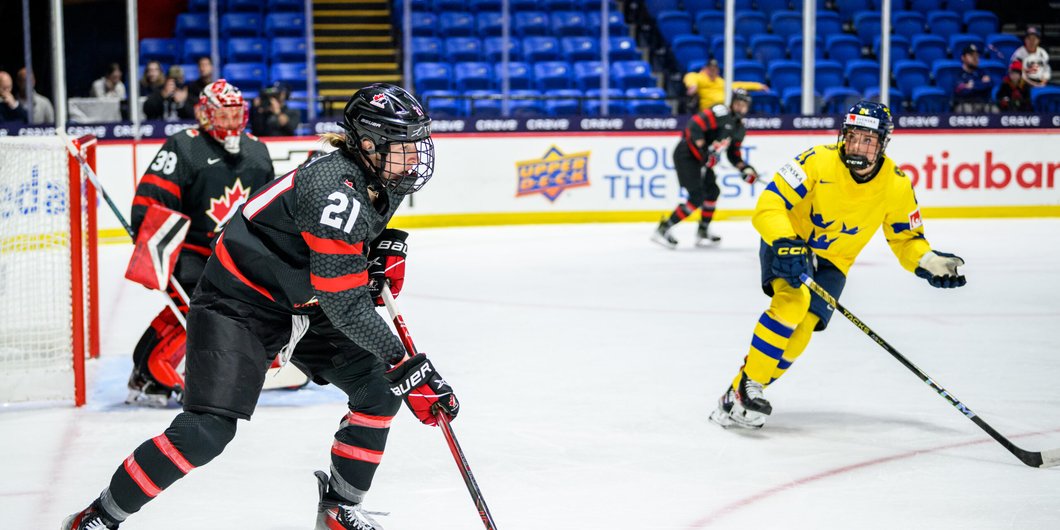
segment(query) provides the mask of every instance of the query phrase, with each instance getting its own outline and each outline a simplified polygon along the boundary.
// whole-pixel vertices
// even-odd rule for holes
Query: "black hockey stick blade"
[[[857,327],[897,360],[945,399],[959,411],[993,438],[1027,466],[1044,468],[1060,465],[1060,448],[1041,452],[1027,451],[1017,446],[994,429],[969,408],[900,353],[863,322],[844,307],[829,293],[805,273],[800,275],[801,281],[815,294],[841,313]]]

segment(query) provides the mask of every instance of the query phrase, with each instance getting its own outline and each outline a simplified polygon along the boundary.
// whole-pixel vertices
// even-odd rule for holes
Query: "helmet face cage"
[[[882,158],[890,139],[894,127],[889,108],[881,103],[862,101],[851,107],[843,119],[843,124],[839,132],[840,155],[845,164],[852,169],[863,169],[873,166]],[[845,141],[847,132],[854,129],[868,131],[874,133],[879,141],[879,146],[875,155],[871,160],[864,156],[847,154],[845,148]]]
[[[742,88],[738,88],[733,91],[731,96],[730,107],[738,101],[744,101],[747,105],[747,110],[743,114],[749,113],[752,103],[752,98],[748,91]]]
[[[358,90],[346,105],[343,126],[347,131],[347,145],[351,150],[360,152],[366,156],[379,155],[380,161],[374,175],[385,188],[398,194],[410,194],[422,188],[433,174],[435,157],[433,142],[430,137],[430,119],[416,99],[400,87],[383,83],[376,83]],[[367,150],[363,145],[363,140],[369,140],[374,147]]]
[[[225,149],[233,153],[238,153],[239,147],[239,137],[245,128],[248,121],[249,115],[247,104],[238,88],[223,79],[219,79],[203,88],[198,102],[195,106],[196,113],[202,128],[218,141],[225,145]],[[218,111],[224,108],[242,108],[242,117],[236,126],[222,127]]]

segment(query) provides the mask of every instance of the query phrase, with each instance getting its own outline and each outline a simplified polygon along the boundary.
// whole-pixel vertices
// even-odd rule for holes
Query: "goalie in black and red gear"
[[[420,189],[433,174],[434,150],[428,117],[415,97],[393,85],[373,84],[356,91],[344,110],[344,134],[325,136],[338,150],[311,160],[254,194],[218,238],[191,303],[188,319],[187,380],[184,409],[163,433],[139,446],[115,472],[109,485],[89,507],[67,519],[63,530],[103,527],[113,528],[181,477],[218,456],[235,435],[237,420],[251,418],[270,362],[276,355],[303,363],[317,383],[332,383],[348,395],[348,404],[330,450],[330,473],[317,472],[320,496],[315,529],[322,530],[370,530],[380,528],[360,507],[383,455],[392,421],[404,400],[421,423],[433,424],[439,411],[455,418],[460,407],[452,389],[422,353],[407,359],[401,342],[378,312],[374,301],[383,280],[398,288],[404,281],[405,234],[386,227],[405,196]]]
[[[137,187],[132,207],[132,226],[139,246],[151,245],[155,233],[141,233],[141,227],[155,228],[152,223],[143,224],[149,209],[178,211],[189,218],[189,227],[173,274],[186,293],[192,293],[212,252],[210,244],[222,228],[251,194],[272,181],[275,175],[269,152],[264,144],[244,131],[247,120],[246,104],[238,88],[221,79],[205,86],[195,108],[200,127],[184,130],[169,137],[152,160]],[[184,357],[186,339],[184,327],[170,308],[164,308],[153,321],[133,350],[134,367],[128,383],[130,391],[127,403],[167,406],[170,394],[183,392],[183,374],[176,368]]]

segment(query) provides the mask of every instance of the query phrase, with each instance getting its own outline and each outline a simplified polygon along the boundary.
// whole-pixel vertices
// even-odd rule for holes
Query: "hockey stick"
[[[447,417],[444,412],[438,411],[435,416],[459,469],[470,494],[477,508],[481,519],[487,530],[496,530],[496,526],[478,485],[472,473],[468,462],[458,442]],[[402,315],[398,309],[388,283],[384,282],[381,292],[381,296],[397,330],[400,339],[407,351],[407,358],[418,354]]]
[[[801,281],[813,292],[834,308],[838,310],[859,329],[867,335],[908,369],[918,376],[921,380],[932,388],[958,410],[1024,463],[1032,467],[1049,467],[1060,465],[1060,448],[1041,452],[1028,451],[1018,447],[994,429],[955,397],[906,358],[864,323],[844,307],[832,296],[811,278],[803,272],[800,276]]]

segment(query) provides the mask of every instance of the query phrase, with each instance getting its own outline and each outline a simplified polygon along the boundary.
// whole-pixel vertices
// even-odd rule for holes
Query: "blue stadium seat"
[[[831,11],[826,11],[818,10],[816,17],[817,37],[843,33],[843,23],[838,13]]]
[[[177,38],[194,37],[209,37],[210,33],[209,14],[193,13],[182,13],[177,15],[175,34]]]
[[[304,0],[268,0],[266,7],[266,12],[303,12],[305,7]]]
[[[271,62],[282,62],[305,61],[307,49],[305,38],[299,37],[280,37],[272,40],[270,52]],[[432,61],[437,59],[428,59]]]
[[[266,39],[245,37],[246,38],[232,38],[228,41],[226,53],[227,60],[233,62],[266,62],[267,54]]]
[[[756,11],[743,11],[735,13],[735,33],[739,35],[752,35],[765,34],[767,31],[767,20],[764,14]]]
[[[519,117],[533,117],[546,115],[541,91],[537,90],[514,90],[509,93],[512,98],[509,102],[509,109],[512,116]]]
[[[665,11],[658,15],[656,21],[656,27],[665,42],[671,45],[675,37],[682,35],[693,34],[691,19],[688,13],[677,11]]]
[[[752,59],[760,62],[765,65],[774,60],[783,59],[787,57],[787,45],[784,39],[775,35],[755,35],[750,40],[750,51]]]
[[[930,72],[927,65],[923,62],[918,60],[905,60],[901,61],[896,61],[893,70],[896,88],[911,96],[913,88],[926,86],[930,85]]]
[[[962,64],[960,60],[944,59],[933,62],[931,70],[931,74],[935,81],[936,86],[952,94],[960,77],[962,70]]]
[[[774,34],[786,40],[793,35],[802,35],[802,14],[794,11],[776,11],[771,15],[770,24]]]
[[[502,8],[502,0],[468,0],[466,7],[467,10],[474,13],[479,13],[491,11],[494,12],[500,12]]]
[[[599,39],[585,36],[578,36],[576,37],[565,37],[560,40],[560,44],[563,60],[571,62],[587,60],[600,60],[601,54]]]
[[[677,10],[679,9],[679,4],[678,0],[647,0],[644,5],[647,9],[649,14],[656,16],[664,11]]]
[[[498,88],[502,86],[504,76],[507,75],[509,80],[509,89],[528,89],[532,88],[533,84],[530,67],[528,63],[517,61],[509,61],[506,71],[502,64],[497,64],[495,69]]]
[[[914,110],[921,113],[942,113],[951,111],[951,98],[949,93],[939,87],[931,86],[917,86],[911,90],[911,103]]]
[[[859,39],[862,44],[867,47],[872,43],[874,37],[881,35],[881,18],[879,14],[872,12],[863,12],[855,15],[853,21],[854,26]]]
[[[792,87],[784,90],[781,94],[781,104],[785,113],[792,114],[801,114],[801,87]],[[819,93],[815,91],[814,95],[815,99],[814,109],[816,109],[820,106],[815,103],[821,99],[821,97]]]
[[[548,61],[554,61],[559,60],[561,56],[561,52],[558,40],[554,37],[548,36],[532,36],[523,38],[523,56],[527,62]]]
[[[625,22],[622,13],[618,11],[609,11],[608,20],[608,26],[610,35],[628,35],[628,27]],[[599,11],[590,11],[586,13],[590,36],[600,34],[602,25],[601,20],[601,16]]]
[[[249,90],[259,91],[266,82],[268,72],[264,63],[249,63],[229,62],[222,67],[222,76],[227,80],[245,92]]]
[[[986,55],[983,39],[980,36],[972,34],[955,34],[950,36],[949,41],[950,56],[955,59],[959,59],[963,50],[966,46],[974,44],[982,57]]]
[[[465,12],[444,12],[439,15],[439,35],[445,37],[458,37],[456,36],[470,37],[476,35],[475,18],[472,14]]]
[[[851,21],[856,14],[860,12],[873,11],[873,6],[869,0],[835,0],[835,6],[841,18],[845,21]]]
[[[942,0],[909,0],[909,10],[925,13],[931,11],[942,10]]]
[[[609,61],[634,60],[638,60],[643,58],[641,51],[636,47],[636,42],[632,37],[624,36],[611,36],[609,39]]]
[[[711,52],[713,57],[719,61],[719,63],[724,62],[724,35],[717,35],[711,41]],[[743,36],[735,36],[733,44],[734,46],[733,55],[736,60],[747,58],[747,43]]]
[[[815,89],[822,91],[830,87],[837,87],[844,86],[843,67],[838,61],[826,60],[815,62]]]
[[[788,39],[788,53],[793,60],[800,61],[802,60],[803,46],[803,39],[801,35],[799,36],[793,36]],[[815,40],[815,58],[819,60],[824,58],[825,48],[824,41],[819,32],[815,37],[814,42]]]
[[[904,93],[898,89],[890,86],[888,90],[889,100],[888,105],[892,108],[892,112],[895,109],[902,109],[905,105],[906,97]],[[867,100],[880,102],[880,95],[879,86],[866,88],[863,97]]]
[[[833,60],[846,63],[845,62],[860,58],[862,43],[854,36],[843,34],[838,35],[831,35],[826,38],[826,43],[825,47],[828,52],[828,57]]]
[[[184,40],[182,55],[179,59],[184,62],[190,62],[197,61],[200,57],[207,56],[211,56],[211,44],[209,38],[189,38]],[[226,42],[220,38],[218,44],[219,48],[219,52],[223,57],[226,47]]]
[[[209,12],[210,0],[188,0],[188,11],[194,13],[205,12]],[[218,0],[218,10],[224,10],[224,4],[223,0]]]
[[[981,59],[979,65],[980,69],[984,70],[992,79],[992,82],[996,87],[1007,74],[1008,70],[1008,63],[992,59]]]
[[[652,73],[650,65],[645,61],[620,61],[611,63],[610,80],[615,88],[625,89],[652,86],[656,86],[656,81]]]
[[[976,8],[976,0],[947,0],[945,4],[945,9],[962,14],[968,11]]]
[[[896,11],[892,17],[894,34],[904,36],[908,38],[924,33],[925,29],[926,18],[922,13],[914,11]]]
[[[541,90],[574,88],[573,70],[569,62],[561,61],[542,61],[534,64],[533,69],[533,73],[536,87]]]
[[[723,11],[713,10],[705,10],[697,13],[695,17],[695,26],[698,33],[705,38],[712,38],[720,35],[724,35],[724,24],[725,20]]]
[[[707,10],[715,10],[719,7],[715,0],[683,0],[684,9],[690,13],[694,17],[698,17],[698,14]]]
[[[442,14],[448,12],[462,12],[467,10],[467,5],[465,0],[433,0],[433,10],[437,13]]]
[[[1046,112],[1053,113],[1060,112],[1060,87],[1052,86],[1044,86],[1037,88],[1033,88],[1031,94],[1031,103],[1035,111],[1040,112]]]
[[[428,12],[421,12],[415,11],[411,13],[411,27],[413,36],[438,36],[438,18],[434,13]]]
[[[573,74],[575,85],[582,90],[600,89],[603,71],[602,61],[578,61],[573,64]]]
[[[709,56],[707,44],[706,40],[702,36],[689,34],[677,36],[671,45],[671,51],[673,52],[677,65],[682,71],[687,72],[692,70],[691,65],[692,61],[706,61]]]
[[[429,90],[450,90],[453,74],[451,64],[442,62],[423,62],[414,65],[413,70],[414,85],[417,92]]]
[[[549,34],[549,18],[546,13],[538,11],[524,11],[520,12],[516,12],[512,24],[512,31],[517,35],[522,37],[533,36],[544,36]]]
[[[576,89],[554,89],[545,91],[546,98],[544,104],[546,113],[550,116],[572,116],[582,114],[582,103],[583,91]]]
[[[294,13],[280,12],[278,13],[269,13],[265,18],[264,32],[267,37],[289,36],[293,37],[305,35],[305,30],[306,22],[304,14],[300,13]]]
[[[762,63],[754,60],[736,60],[733,65],[734,77],[735,81],[754,82],[765,83],[766,79],[766,71]]]
[[[597,11],[601,9],[601,0],[575,0],[576,9],[584,12]],[[616,0],[609,0],[609,10],[615,12],[622,11]],[[686,8],[688,8],[688,1],[686,0]]]
[[[984,39],[991,34],[997,33],[999,21],[998,16],[990,11],[973,10],[964,13],[963,21],[967,28],[966,32],[978,35]]]
[[[550,14],[551,26],[551,34],[556,37],[571,36],[585,36],[589,35],[588,21],[583,13],[574,11],[557,11]]]
[[[307,66],[305,62],[291,62],[287,63],[276,63],[271,66],[270,79],[272,83],[279,82],[287,84],[293,90],[306,90],[308,77]]]
[[[848,87],[831,87],[825,89],[823,93],[824,105],[823,112],[833,114],[844,113],[852,106],[862,99],[861,91]]]
[[[455,63],[453,67],[455,89],[459,91],[480,90],[494,89],[493,83],[494,77],[493,70],[490,64],[485,62],[471,61]]]
[[[228,13],[221,16],[221,20],[220,29],[223,34],[230,37],[256,37],[261,35],[262,25],[262,18],[260,14],[256,13]]]
[[[611,88],[607,90],[608,104],[608,115],[611,116],[628,114],[625,101],[623,91],[615,88]],[[601,99],[603,92],[600,88],[586,90],[585,94],[588,99],[585,103],[585,113],[591,116],[598,116],[602,115],[602,104]]]
[[[200,76],[200,71],[197,63],[186,63],[182,64],[176,64],[184,71],[186,83],[201,77]],[[192,99],[197,99],[198,94],[188,94],[194,98]]]
[[[509,0],[509,6],[510,12],[527,11],[541,10],[541,4],[536,0]]]
[[[564,11],[574,11],[576,8],[576,4],[575,0],[539,0],[540,9],[542,9],[553,14]]]
[[[450,37],[445,40],[445,60],[453,63],[471,61],[479,61],[483,60],[482,45],[481,41],[475,37]]]
[[[418,95],[432,118],[456,118],[465,115],[465,105],[462,100],[459,100],[454,97],[459,95],[456,91],[436,90],[432,91],[426,91]]]
[[[781,95],[786,88],[801,86],[801,62],[797,61],[781,60],[770,62],[767,71],[770,88]]]
[[[436,62],[444,59],[444,51],[442,39],[435,37],[411,37],[411,58],[413,63],[424,62]]]
[[[788,0],[757,0],[757,9],[765,13],[767,17],[770,17],[777,12],[788,10],[790,6]]]
[[[631,115],[672,115],[673,111],[667,102],[665,90],[658,87],[643,87],[628,89],[625,92],[625,96],[636,99],[627,100],[626,104]]]
[[[910,58],[910,43],[908,38],[898,35],[891,35],[891,65],[900,60],[905,60]],[[873,42],[873,53],[879,58],[881,53],[880,44],[880,38],[878,35]]]
[[[496,117],[502,115],[502,104],[499,98],[500,94],[494,91],[478,91],[469,91],[463,94],[469,97],[466,103],[467,107],[465,114],[470,117]]]
[[[927,14],[927,28],[930,33],[946,38],[953,34],[961,32],[962,22],[957,14],[949,11],[929,11]]]
[[[995,49],[1005,61],[1009,60],[1017,49],[1023,45],[1021,40],[1014,35],[1002,34],[995,34],[987,37],[986,42],[987,47]]]
[[[261,0],[227,0],[227,11],[232,12],[236,12],[261,13],[263,6]]]
[[[177,40],[172,39],[146,38],[140,40],[140,45],[139,58],[140,62],[145,62],[151,60],[157,60],[166,63],[171,63],[178,60],[178,54],[177,52],[178,44]]]
[[[484,53],[487,60],[493,62],[501,62],[503,57],[503,53],[506,43],[502,37],[488,37],[484,39]],[[521,61],[523,57],[522,50],[522,41],[517,37],[511,37],[507,42],[509,61]]]
[[[912,38],[911,45],[911,58],[930,64],[939,59],[943,59],[948,57],[947,49],[949,44],[941,36],[935,35],[919,35]]]
[[[871,60],[859,60],[861,59],[848,62],[845,67],[844,75],[849,86],[861,92],[865,91],[870,87],[874,86],[878,87],[880,82],[880,65],[877,61]]]
[[[497,12],[479,12],[476,16],[476,24],[477,32],[480,37],[497,37],[501,36],[503,29],[503,21],[501,13]],[[515,38],[514,34],[512,37]]]
[[[770,91],[754,91],[750,93],[752,100],[752,104],[748,114],[753,115],[762,115],[771,116],[779,114],[783,112],[778,93]]]

